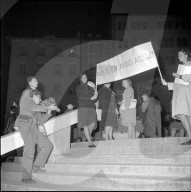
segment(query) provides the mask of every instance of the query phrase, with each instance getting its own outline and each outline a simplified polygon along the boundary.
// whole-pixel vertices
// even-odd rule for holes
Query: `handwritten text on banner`
[[[97,85],[102,84],[109,82],[115,81],[138,74],[151,69],[158,67],[158,63],[152,46],[151,42],[148,42],[134,47],[112,58],[101,63],[97,64],[96,79],[96,83]]]

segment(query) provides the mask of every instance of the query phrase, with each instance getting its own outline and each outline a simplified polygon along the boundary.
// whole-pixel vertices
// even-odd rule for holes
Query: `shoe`
[[[93,144],[92,144],[87,147],[92,148],[97,147]]]
[[[180,144],[182,145],[191,145],[191,139],[186,142]]]
[[[31,178],[27,178],[29,179],[22,179],[22,183],[33,184],[35,184],[37,182]]]
[[[34,168],[33,166],[32,172],[35,173],[42,173],[47,171],[45,169],[41,169],[40,167],[35,166]]]

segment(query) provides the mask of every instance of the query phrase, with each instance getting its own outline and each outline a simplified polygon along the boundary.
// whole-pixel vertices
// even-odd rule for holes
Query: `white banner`
[[[148,42],[134,47],[114,57],[99,64],[97,64],[96,79],[96,85],[103,84],[109,82],[115,81],[129,77],[157,67],[158,67],[158,63],[152,46],[151,42]]]

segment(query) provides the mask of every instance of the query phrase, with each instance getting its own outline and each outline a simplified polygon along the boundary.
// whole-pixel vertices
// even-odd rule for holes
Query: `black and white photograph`
[[[191,191],[191,8],[188,0],[67,0],[1,0],[1,98],[1,191]]]

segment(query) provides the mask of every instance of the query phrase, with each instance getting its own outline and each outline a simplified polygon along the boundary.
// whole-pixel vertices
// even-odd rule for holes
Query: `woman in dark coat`
[[[103,85],[103,87],[99,90],[98,99],[99,105],[99,109],[101,109],[102,110],[101,125],[100,125],[102,130],[105,130],[105,140],[113,140],[113,129],[117,129],[118,128],[117,119],[118,112],[116,100],[115,95],[115,93],[110,89],[111,83],[107,83]]]
[[[92,132],[96,125],[97,119],[96,109],[95,104],[97,97],[97,91],[92,87],[87,84],[87,78],[86,74],[82,74],[80,79],[81,83],[77,88],[76,90],[78,101],[78,128],[82,128],[84,129],[84,133],[89,144],[89,147],[97,147],[92,143],[91,139],[91,136]]]

